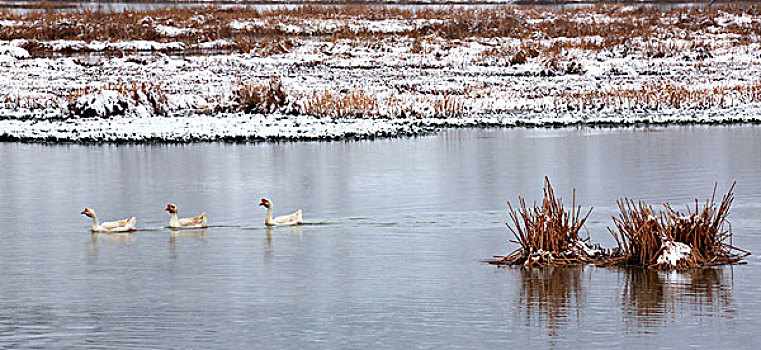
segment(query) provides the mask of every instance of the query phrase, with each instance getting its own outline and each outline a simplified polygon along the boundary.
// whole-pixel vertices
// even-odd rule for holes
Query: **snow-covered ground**
[[[153,40],[42,40],[26,39],[0,40],[0,140],[89,141],[156,141],[320,139],[414,135],[449,126],[483,126],[665,123],[761,122],[761,41],[758,36],[761,14],[720,12],[705,18],[685,18],[695,14],[673,12],[658,17],[662,27],[646,36],[635,36],[612,46],[601,35],[546,35],[547,29],[532,36],[466,35],[452,38],[439,32],[444,25],[456,25],[459,19],[430,16],[423,18],[290,18],[282,16],[232,19],[226,26],[237,35],[267,28],[279,31],[279,36],[241,51],[235,36],[223,38],[204,35],[203,16],[180,21],[152,18],[146,13],[141,23],[159,36]],[[514,15],[519,23],[541,26],[563,21],[585,29],[638,18],[634,14],[627,20],[626,11],[639,11],[629,7],[602,8],[596,12],[581,12],[569,17],[556,11],[525,10]],[[261,108],[247,108],[241,97],[248,86],[267,91],[274,81],[281,83],[284,100]],[[22,17],[7,15],[0,19],[0,27],[19,28],[30,25]],[[362,33],[354,37],[330,33]],[[410,35],[420,30],[426,35]]]

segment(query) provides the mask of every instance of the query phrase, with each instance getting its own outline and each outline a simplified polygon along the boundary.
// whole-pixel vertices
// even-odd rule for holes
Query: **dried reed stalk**
[[[687,215],[677,211],[668,204],[664,204],[664,208],[656,212],[651,206],[643,202],[636,203],[632,200],[625,198],[617,202],[620,210],[619,217],[613,217],[615,229],[608,228],[618,245],[611,258],[599,265],[634,265],[651,268],[668,269],[691,268],[740,263],[742,259],[750,253],[731,245],[732,235],[731,225],[727,219],[734,196],[733,192],[736,182],[733,183],[718,205],[716,203],[716,185],[710,199],[701,208],[696,198],[694,207],[687,206]],[[682,243],[690,248],[689,255],[681,259],[674,265],[658,261],[669,243]]]
[[[508,201],[509,215],[512,222],[506,225],[516,239],[510,241],[518,244],[522,247],[505,256],[494,256],[501,259],[489,262],[498,265],[519,265],[530,266],[579,264],[594,261],[597,255],[591,252],[593,248],[579,238],[579,233],[591,212],[592,208],[582,217],[581,206],[576,207],[576,196],[574,188],[570,212],[564,207],[560,198],[556,198],[548,178],[545,178],[543,201],[541,205],[534,204],[533,207],[528,207],[524,199],[519,196],[520,206],[516,209]]]

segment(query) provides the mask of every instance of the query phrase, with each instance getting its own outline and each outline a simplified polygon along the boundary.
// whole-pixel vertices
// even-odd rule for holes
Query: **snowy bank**
[[[309,139],[418,134],[446,127],[669,124],[674,123],[756,123],[761,117],[761,19],[755,8],[729,7],[689,8],[674,10],[612,6],[556,11],[541,8],[447,9],[419,12],[386,8],[382,19],[363,6],[315,7],[260,11],[227,11],[211,8],[146,11],[124,16],[116,14],[66,14],[59,17],[44,13],[23,16],[0,12],[0,94],[0,136],[15,140],[160,140]],[[278,125],[275,131],[261,125]],[[154,133],[153,126],[166,128]]]
[[[422,135],[446,128],[471,127],[551,127],[576,125],[599,126],[617,126],[651,124],[667,125],[678,124],[761,123],[761,106],[751,108],[722,111],[718,110],[696,115],[686,110],[671,114],[629,115],[609,116],[530,114],[472,117],[430,118],[325,118],[276,114],[219,113],[212,115],[198,114],[161,117],[144,114],[119,115],[106,118],[70,118],[60,114],[58,118],[0,118],[0,140],[11,141],[102,142],[159,142],[240,141],[316,140],[358,139]],[[110,100],[115,106],[120,100]],[[98,104],[99,109],[108,107],[102,104]]]

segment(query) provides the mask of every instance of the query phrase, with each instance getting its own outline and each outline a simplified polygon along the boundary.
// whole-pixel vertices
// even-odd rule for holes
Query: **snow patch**
[[[157,25],[153,28],[158,34],[167,37],[175,37],[183,35],[188,35],[193,34],[198,32],[199,30],[192,28],[180,28],[171,26],[161,25]]]
[[[130,51],[130,50],[139,51],[179,51],[184,50],[186,46],[184,43],[178,42],[160,43],[162,42],[150,41],[139,40],[135,41],[128,41],[113,43],[109,44],[109,47]]]
[[[25,23],[20,21],[10,20],[0,20],[0,27],[16,27],[24,25]]]
[[[8,45],[0,45],[0,56],[9,56],[18,59],[27,58],[31,57],[28,51],[20,47]]]
[[[73,113],[85,118],[92,118],[96,117],[103,118],[107,118],[112,116],[124,114],[128,106],[126,99],[116,91],[110,90],[103,90],[99,92],[83,95],[76,100],[71,109]]]
[[[194,48],[210,50],[211,49],[219,49],[230,48],[235,46],[235,43],[231,42],[232,41],[225,40],[219,39],[221,40],[215,40],[213,41],[200,43],[193,46]]]
[[[657,264],[664,264],[670,266],[675,267],[680,260],[685,259],[689,257],[691,253],[691,248],[685,244],[680,242],[676,242],[665,240],[663,242],[661,255],[657,258]]]

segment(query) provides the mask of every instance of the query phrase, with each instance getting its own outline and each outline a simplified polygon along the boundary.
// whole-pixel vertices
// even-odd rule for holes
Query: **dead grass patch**
[[[608,228],[619,246],[614,251],[614,257],[601,265],[630,265],[660,269],[680,269],[740,263],[742,258],[750,253],[733,246],[731,225],[728,220],[729,211],[734,198],[733,190],[736,183],[733,183],[718,205],[715,201],[716,187],[711,198],[701,207],[697,198],[693,207],[687,206],[687,212],[681,212],[666,204],[659,210],[655,210],[651,205],[626,198],[618,201],[620,215],[613,218],[615,228]],[[734,251],[742,252],[737,255]]]
[[[594,90],[566,91],[554,100],[554,107],[558,109],[579,110],[597,110],[605,108],[614,109],[640,109],[653,110],[674,109],[687,107],[697,109],[724,108],[742,104],[761,102],[761,81],[752,82],[746,85],[702,87],[680,85],[670,80],[656,80],[646,82],[639,87],[616,87]]]
[[[505,256],[495,256],[496,260],[490,261],[491,264],[500,265],[544,266],[549,265],[568,265],[583,264],[596,261],[604,256],[604,252],[598,247],[593,247],[584,241],[580,236],[580,232],[591,212],[591,207],[584,215],[580,206],[576,206],[575,190],[573,190],[572,204],[570,211],[563,206],[562,199],[555,197],[554,191],[547,177],[545,179],[542,203],[528,207],[523,197],[518,196],[519,206],[515,208],[508,202],[509,214],[511,222],[506,225],[516,240],[510,241],[521,245],[518,249]]]
[[[236,90],[235,101],[239,109],[247,113],[271,113],[280,110],[286,106],[287,102],[287,95],[280,80],[273,76],[266,83],[260,84],[249,82],[239,81],[238,86]]]
[[[263,10],[209,6],[193,8],[177,8],[111,13],[92,11],[71,12],[35,11],[20,13],[0,10],[0,19],[20,21],[21,25],[0,27],[0,40],[33,39],[44,41],[56,40],[111,41],[141,40],[178,41],[189,45],[221,39],[233,41],[241,45],[240,50],[248,52],[257,38],[276,36],[287,38],[328,37],[332,40],[341,39],[379,40],[401,36],[416,38],[436,37],[446,39],[487,38],[545,39],[562,38],[567,42],[554,44],[546,52],[571,47],[592,50],[614,49],[635,38],[645,42],[655,39],[666,39],[678,37],[688,40],[702,33],[736,35],[738,43],[758,42],[761,32],[758,20],[761,5],[723,5],[701,6],[666,9],[644,6],[601,5],[589,8],[554,10],[534,8],[498,8],[478,9],[444,8],[415,10],[367,5],[322,6],[311,5]],[[368,22],[395,21],[404,26],[390,32],[379,32],[371,26],[361,25],[350,28],[317,23]],[[646,52],[653,57],[669,54],[670,47],[649,47]],[[193,29],[191,31],[170,35],[158,30],[159,26]],[[755,19],[749,23],[727,21],[728,16],[745,16]]]
[[[311,115],[320,117],[343,118],[351,117],[360,118],[374,117],[379,115],[379,108],[378,101],[374,96],[362,89],[354,89],[345,93],[337,93],[326,90],[321,92],[314,91],[306,100],[303,107],[305,113]]]

